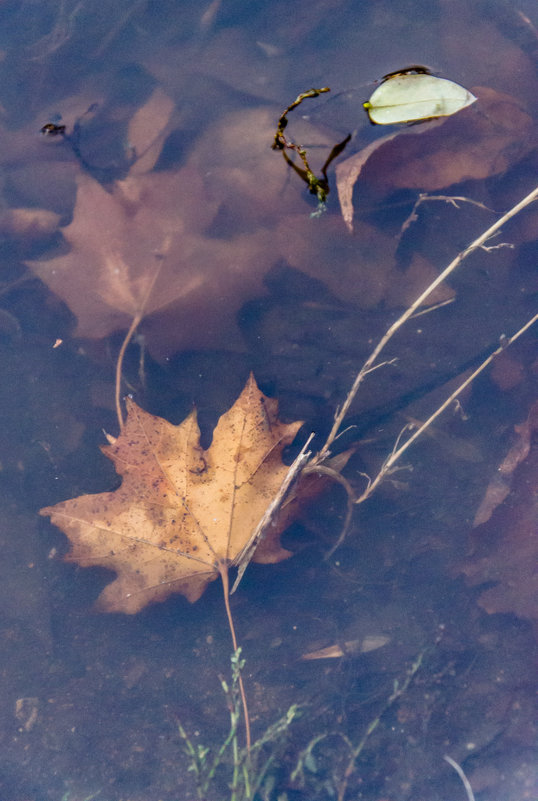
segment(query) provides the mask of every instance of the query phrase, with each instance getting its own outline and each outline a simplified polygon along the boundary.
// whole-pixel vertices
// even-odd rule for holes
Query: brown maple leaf
[[[116,491],[78,497],[40,510],[67,535],[73,546],[67,559],[84,567],[98,565],[117,571],[117,578],[103,590],[97,602],[102,611],[135,613],[151,602],[162,601],[174,593],[183,593],[192,603],[201,596],[207,584],[221,575],[224,582],[228,566],[241,563],[244,557],[248,558],[253,533],[289,471],[280,458],[283,448],[292,441],[301,423],[284,424],[277,420],[277,401],[263,397],[252,375],[233,407],[219,419],[209,450],[202,449],[195,410],[181,425],[175,426],[142,410],[131,400],[127,400],[128,416],[125,426],[114,444],[103,448],[124,480]],[[267,535],[256,549],[252,560],[269,564],[287,558],[290,554],[280,546],[278,528],[270,525]]]
[[[206,167],[198,165],[185,165],[174,171],[152,171],[174,118],[174,103],[162,90],[156,89],[144,105],[133,114],[128,127],[129,150],[125,158],[132,161],[127,177],[104,186],[86,170],[79,169],[76,179],[76,200],[71,223],[61,229],[68,251],[51,258],[26,263],[67,305],[77,318],[76,337],[103,338],[117,331],[124,331],[153,315],[144,331],[149,349],[158,357],[164,357],[181,348],[241,343],[234,315],[245,300],[263,291],[262,278],[273,259],[270,234],[261,228],[219,238],[206,233],[222,205],[204,178]]]
[[[77,318],[76,337],[102,338],[116,331],[128,329],[133,320],[164,311],[172,317],[174,323],[153,327],[147,344],[156,355],[169,354],[181,347],[211,343],[230,334],[234,314],[245,298],[261,291],[261,269],[254,267],[255,258],[269,241],[263,235],[245,234],[230,242],[203,236],[202,230],[216,211],[205,199],[201,176],[187,166],[175,173],[166,172],[132,176],[114,183],[108,191],[92,177],[83,173],[77,177],[77,198],[72,222],[61,231],[71,250],[50,260],[27,262],[29,267],[66,303]]]

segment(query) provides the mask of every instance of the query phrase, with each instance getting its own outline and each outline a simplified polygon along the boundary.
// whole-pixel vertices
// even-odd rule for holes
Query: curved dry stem
[[[366,375],[373,369],[374,363],[381,352],[394,335],[422,304],[425,299],[474,251],[484,247],[486,242],[509,220],[516,216],[519,212],[538,198],[538,187],[537,187],[477,238],[448,265],[438,276],[416,299],[409,307],[389,328],[370,355],[357,375],[349,392],[342,406],[337,413],[331,430],[324,445],[316,458],[321,461],[326,458],[347,414]]]
[[[448,755],[444,755],[444,759],[447,763],[451,765],[458,774],[464,786],[467,796],[468,801],[475,801],[475,797],[471,786],[461,766],[454,760]]]
[[[347,498],[347,503],[346,516],[340,533],[336,541],[327,553],[324,558],[329,559],[335,551],[343,542],[349,529],[353,512],[353,507],[355,500],[355,496],[352,486],[342,474],[336,470],[321,464],[319,465],[306,466],[303,472],[304,474],[313,473],[327,476],[344,488]]]
[[[495,211],[484,204],[480,202],[464,196],[430,195],[427,193],[420,193],[409,216],[402,225],[400,232],[402,235],[418,218],[418,209],[423,203],[433,201],[441,201],[453,206],[454,208],[459,209],[459,204],[464,202],[475,206],[489,212]]]

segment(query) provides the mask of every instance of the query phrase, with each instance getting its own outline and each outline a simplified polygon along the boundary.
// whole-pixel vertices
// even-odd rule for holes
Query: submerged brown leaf
[[[102,338],[116,331],[127,329],[136,316],[146,317],[157,312],[165,312],[174,318],[173,323],[160,327],[148,344],[159,356],[184,347],[213,343],[228,333],[225,324],[232,325],[234,313],[245,297],[262,290],[259,270],[251,268],[262,246],[263,235],[246,234],[230,242],[200,235],[200,230],[214,214],[214,208],[202,201],[203,189],[200,176],[191,168],[184,168],[175,173],[152,173],[116,182],[109,191],[89,175],[81,173],[77,179],[77,198],[72,222],[61,231],[71,248],[68,253],[46,261],[31,261],[28,266],[66,303],[77,318],[76,336]],[[227,314],[220,314],[221,324],[207,320],[208,312],[223,308]]]
[[[174,101],[160,88],[156,88],[144,105],[138,109],[131,119],[128,129],[128,137],[129,145],[135,157],[135,161],[131,169],[131,174],[141,174],[150,171],[155,165],[161,152],[165,136],[168,130],[175,106]]]
[[[377,177],[390,190],[400,188],[419,188],[429,191],[435,191],[466,180],[481,180],[503,172],[534,148],[533,120],[521,103],[511,96],[486,87],[473,88],[479,101],[472,107],[446,120],[441,127],[426,131],[424,135],[406,136],[389,144],[379,154],[380,162],[374,157],[369,165],[371,179],[377,183]]]
[[[158,359],[183,348],[227,345],[232,348],[241,342],[236,325],[236,313],[245,300],[263,292],[262,277],[275,259],[274,239],[266,225],[249,226],[232,232],[229,225],[221,233],[210,230],[224,203],[215,188],[219,182],[205,160],[198,164],[194,158],[177,170],[151,172],[173,119],[173,104],[162,91],[156,90],[144,106],[133,115],[128,129],[129,151],[125,157],[134,159],[127,178],[103,185],[87,172],[79,169],[76,179],[76,198],[71,222],[61,230],[67,245],[66,252],[51,259],[28,262],[28,266],[67,304],[77,319],[76,337],[101,338],[129,328],[133,320],[145,319],[143,330],[148,347]],[[234,183],[236,176],[227,175],[229,193],[241,197],[245,193]],[[249,163],[242,173],[250,187],[258,183]]]
[[[519,465],[526,460],[530,452],[533,434],[538,427],[538,402],[531,411],[528,418],[523,424],[514,426],[517,437],[509,451],[498,467],[487,488],[485,494],[475,515],[473,526],[476,527],[488,521],[494,511],[510,494],[514,472]]]
[[[513,613],[520,617],[538,621],[538,429],[538,402],[535,402],[525,423],[518,427],[518,439],[499,468],[506,483],[512,481],[512,486],[508,483],[503,486],[490,486],[481,508],[481,516],[487,521],[476,527],[473,533],[474,554],[462,564],[461,569],[471,585],[490,584],[480,594],[478,602],[488,613]]]
[[[398,135],[398,130],[372,142],[358,152],[338,164],[335,169],[336,179],[336,185],[342,216],[350,233],[353,233],[353,219],[354,215],[353,198],[353,190],[364,165],[375,151],[389,141]]]
[[[68,559],[84,566],[100,565],[116,571],[118,577],[99,595],[98,606],[105,611],[135,613],[150,603],[163,600],[173,593],[183,593],[192,603],[200,597],[208,583],[216,579],[228,566],[241,563],[257,525],[288,472],[281,459],[282,449],[292,441],[301,423],[283,424],[277,420],[277,401],[263,397],[252,376],[234,406],[219,419],[210,449],[202,450],[195,410],[179,427],[142,410],[131,400],[127,401],[128,417],[122,432],[114,444],[103,448],[103,452],[112,460],[123,479],[121,486],[114,492],[83,496],[40,510],[69,537],[73,547]],[[287,558],[290,554],[279,545],[279,528],[272,525],[253,557],[253,561],[271,563]]]
[[[353,190],[358,179],[376,196],[381,197],[398,189],[419,189],[427,191],[437,191],[466,180],[479,180],[502,173],[511,165],[531,151],[535,143],[531,118],[520,102],[510,96],[485,87],[472,90],[479,96],[475,106],[453,117],[414,127],[383,137],[342,162],[337,168],[337,185],[342,213],[348,229],[352,232],[354,208],[352,200]]]

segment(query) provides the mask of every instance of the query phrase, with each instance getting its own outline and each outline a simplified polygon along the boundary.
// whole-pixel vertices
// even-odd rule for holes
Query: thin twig
[[[369,497],[385,476],[391,472],[395,464],[412,443],[416,441],[446,408],[450,406],[463,391],[494,359],[533,325],[538,321],[538,313],[523,325],[517,332],[508,339],[503,338],[502,343],[462,382],[438,408],[400,447],[396,447],[384,463],[379,473],[362,494],[354,503],[361,503]],[[409,427],[405,426],[404,431]]]
[[[330,449],[367,373],[371,371],[375,361],[381,352],[394,335],[432,293],[470,254],[479,249],[508,221],[517,215],[520,211],[538,198],[538,187],[537,187],[478,237],[449,264],[438,276],[416,299],[409,307],[389,328],[370,355],[357,375],[345,400],[335,417],[334,423],[325,443],[316,458],[320,462],[327,457]]]
[[[246,546],[235,558],[233,563],[238,567],[237,575],[230,594],[235,592],[256,549],[280,511],[291,487],[299,476],[310,459],[311,452],[307,450],[313,437],[311,434],[285,476],[278,491],[269,505],[258,525],[250,537]]]
[[[480,202],[464,196],[430,195],[426,193],[420,193],[416,201],[410,214],[404,222],[400,230],[401,235],[409,228],[411,224],[417,221],[418,217],[418,208],[422,203],[432,201],[440,201],[448,203],[457,209],[461,208],[457,203],[465,202],[492,213],[493,209]]]

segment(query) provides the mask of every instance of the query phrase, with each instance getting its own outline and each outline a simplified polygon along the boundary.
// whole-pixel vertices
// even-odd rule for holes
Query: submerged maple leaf
[[[97,603],[102,611],[135,613],[151,602],[162,601],[174,593],[183,593],[192,603],[201,596],[207,584],[225,573],[229,565],[241,563],[252,542],[253,533],[290,469],[281,460],[282,449],[292,441],[301,423],[282,424],[277,418],[277,402],[264,397],[251,376],[233,407],[219,419],[209,450],[202,449],[195,410],[177,427],[140,409],[131,399],[127,401],[128,419],[115,444],[102,448],[124,479],[115,492],[83,496],[42,509],[40,514],[50,516],[52,522],[65,532],[73,546],[68,558],[84,567],[100,565],[117,571],[117,578],[102,591]],[[291,555],[279,545],[279,528],[269,525],[269,532],[254,552],[253,561],[267,563],[280,561]]]
[[[176,170],[152,171],[173,118],[174,103],[158,88],[131,119],[128,130],[129,149],[126,158],[136,155],[125,178],[103,185],[85,169],[79,169],[76,179],[76,199],[71,222],[60,230],[68,248],[51,258],[26,262],[32,271],[66,303],[77,319],[76,336],[99,339],[145,321],[144,334],[149,349],[158,359],[167,356],[181,348],[221,345],[224,340],[231,347],[242,343],[234,316],[245,300],[263,292],[262,277],[274,260],[271,234],[262,226],[230,235],[216,236],[209,230],[221,205],[220,198],[214,198],[210,180],[204,177],[208,169],[205,165],[185,165]]]
[[[258,256],[270,242],[265,234],[245,234],[230,242],[204,236],[200,231],[214,213],[214,208],[202,202],[202,178],[187,166],[174,173],[166,172],[130,176],[122,181],[116,181],[109,192],[92,177],[83,173],[77,177],[77,198],[72,222],[61,231],[70,247],[69,252],[47,260],[26,263],[66,303],[77,318],[76,336],[102,338],[116,331],[128,329],[133,319],[164,312],[171,313],[173,324],[162,323],[150,332],[145,331],[150,349],[159,356],[173,352],[179,347],[211,343],[229,336],[235,313],[245,298],[261,291],[261,277],[266,261]],[[227,312],[217,316],[210,313],[217,308]]]

